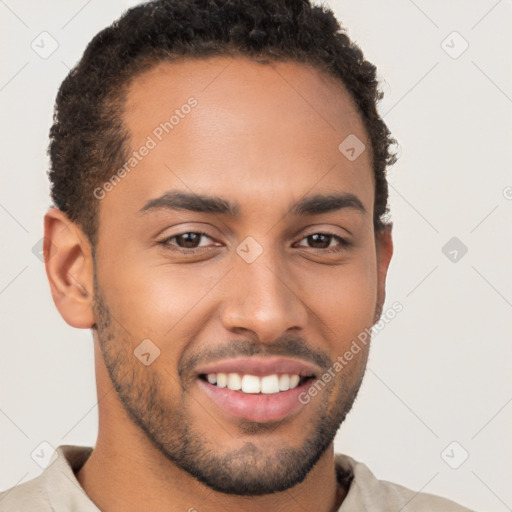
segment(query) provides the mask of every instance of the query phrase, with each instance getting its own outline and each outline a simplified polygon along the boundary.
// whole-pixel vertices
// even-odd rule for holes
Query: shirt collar
[[[81,468],[92,452],[93,447],[66,445],[61,445],[56,450],[52,461],[42,475],[44,488],[50,503],[54,512],[67,512],[76,510],[82,512],[102,512],[95,505],[85,492],[76,478],[75,473]]]

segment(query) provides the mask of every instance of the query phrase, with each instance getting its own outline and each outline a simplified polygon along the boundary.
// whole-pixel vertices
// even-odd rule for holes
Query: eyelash
[[[203,252],[208,247],[182,248],[169,243],[172,240],[180,236],[188,234],[194,234],[203,236],[212,239],[208,234],[200,231],[186,231],[188,232],[179,233],[170,237],[169,237],[157,242],[169,250],[179,252],[185,254],[196,254],[199,252]],[[301,239],[299,241],[306,239],[311,236],[316,235],[322,235],[329,236],[337,240],[340,244],[338,248],[333,248],[321,249],[309,248],[326,253],[337,253],[350,247],[352,243],[336,234],[322,231],[312,233],[305,236]]]

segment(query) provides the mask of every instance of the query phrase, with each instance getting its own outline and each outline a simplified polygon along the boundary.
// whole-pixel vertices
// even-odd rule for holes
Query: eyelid
[[[327,230],[322,230],[320,229],[305,235],[298,240],[298,242],[302,242],[304,240],[313,235],[318,234],[329,236],[337,240],[339,245],[343,248],[347,248],[352,246],[352,242],[348,239],[336,233],[330,232]],[[298,246],[300,247],[318,251],[323,252],[335,251],[335,248],[331,247],[323,249],[318,249],[310,247],[304,246]]]
[[[318,234],[329,236],[343,240],[345,240],[345,238],[341,235],[337,233],[328,230],[324,230],[320,229],[321,230],[316,230],[306,234],[302,236],[299,240],[300,241],[313,235]]]
[[[341,238],[354,236],[351,231],[344,227],[337,225],[321,223],[322,224],[317,223],[313,224],[310,224],[302,228],[299,233],[306,233],[302,236],[309,236],[313,234],[319,233],[328,234],[341,237]]]
[[[157,241],[160,244],[167,245],[169,241],[180,236],[190,233],[197,234],[210,239],[215,242],[215,240],[212,236],[205,232],[200,230],[195,230],[192,229],[183,231],[167,236]],[[182,251],[190,251],[207,248],[205,246],[201,246],[194,248],[183,248],[175,245],[176,249]]]

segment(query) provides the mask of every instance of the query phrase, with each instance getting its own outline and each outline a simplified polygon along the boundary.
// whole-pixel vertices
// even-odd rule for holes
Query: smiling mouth
[[[290,373],[272,374],[261,376],[232,372],[234,373],[218,373],[200,374],[198,378],[218,388],[224,388],[246,394],[262,394],[267,395],[276,394],[294,389],[306,383],[315,377],[312,375],[301,375]]]

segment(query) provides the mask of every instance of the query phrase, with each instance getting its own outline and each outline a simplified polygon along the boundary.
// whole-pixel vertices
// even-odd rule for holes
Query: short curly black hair
[[[139,5],[129,10],[118,20],[97,34],[88,45],[81,59],[64,80],[57,95],[49,148],[51,192],[53,203],[84,231],[93,247],[97,242],[99,204],[92,191],[112,176],[113,172],[122,167],[129,150],[129,133],[122,120],[124,102],[129,84],[138,74],[163,61],[170,61],[180,58],[203,58],[217,56],[243,56],[270,61],[290,61],[312,65],[343,83],[358,108],[371,142],[372,162],[375,180],[374,225],[377,231],[385,226],[384,217],[387,213],[388,191],[386,169],[396,158],[390,149],[395,142],[377,110],[377,104],[382,97],[377,79],[375,66],[365,59],[359,47],[349,39],[332,12],[326,7],[313,5],[307,0],[158,0]]]

